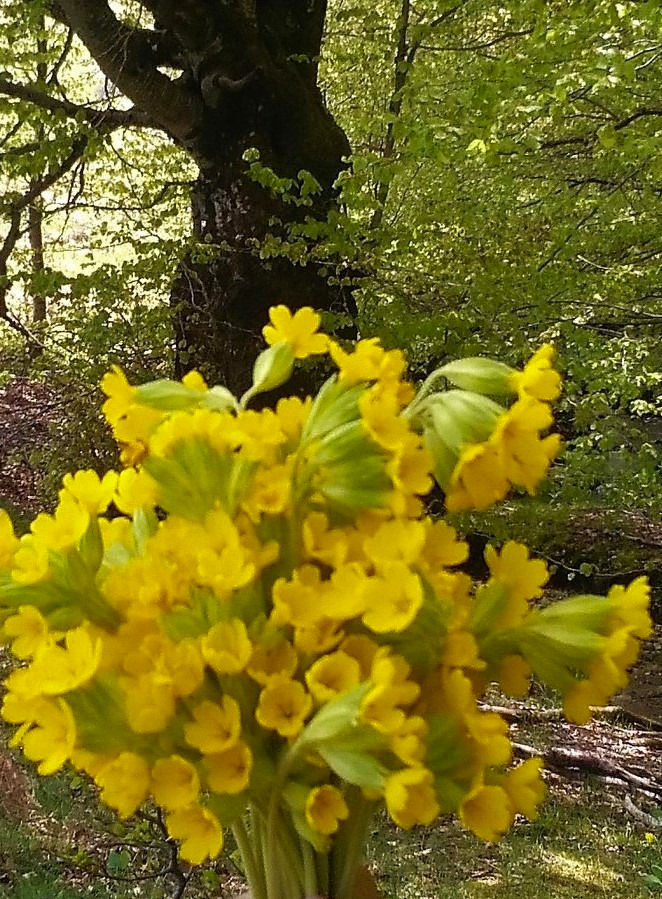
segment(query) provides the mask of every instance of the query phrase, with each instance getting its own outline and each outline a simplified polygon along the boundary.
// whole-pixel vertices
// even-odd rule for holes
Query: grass
[[[652,867],[662,861],[662,845],[656,840],[650,844],[625,815],[619,804],[589,782],[578,787],[557,786],[536,822],[518,824],[500,844],[484,845],[451,822],[418,832],[400,833],[383,819],[373,833],[370,848],[370,859],[378,874],[379,887],[384,899],[568,899],[651,899],[653,893],[644,880]]]
[[[590,782],[568,784],[557,780],[537,822],[520,822],[500,844],[483,844],[450,820],[431,828],[403,832],[390,825],[385,817],[376,820],[369,847],[369,862],[376,875],[383,899],[587,899],[653,899],[655,891],[644,878],[662,862],[662,841],[649,841],[605,789]],[[121,825],[99,806],[88,784],[66,773],[50,778],[35,778],[26,768],[30,793],[29,809],[18,819],[14,810],[0,802],[0,899],[127,899],[167,899],[175,894],[173,879],[158,873],[168,852],[167,845],[149,822]],[[237,883],[230,864],[220,862],[196,874],[186,891],[186,899],[206,899],[231,895]],[[120,859],[125,867],[117,868],[107,862]]]

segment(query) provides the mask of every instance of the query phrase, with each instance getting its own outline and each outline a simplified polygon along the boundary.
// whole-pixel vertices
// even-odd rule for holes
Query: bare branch
[[[70,152],[61,163],[38,179],[32,181],[28,190],[20,196],[14,198],[9,205],[8,211],[10,226],[0,251],[0,317],[12,327],[28,338],[32,343],[40,343],[23,324],[9,314],[6,301],[6,294],[10,285],[8,280],[7,265],[10,256],[21,234],[21,218],[23,210],[27,208],[46,190],[54,184],[76,164],[83,154],[88,143],[88,137],[80,134],[73,142]]]
[[[127,110],[104,109],[99,110],[83,105],[76,104],[64,99],[59,99],[51,96],[34,86],[16,83],[0,76],[0,94],[30,102],[44,109],[54,112],[60,111],[71,117],[82,117],[94,127],[99,128],[129,127],[134,126],[157,128],[162,127],[145,113],[135,108]]]
[[[83,42],[103,72],[139,109],[149,110],[154,120],[183,146],[189,144],[202,116],[202,104],[200,98],[158,70],[154,62],[154,53],[144,30],[133,28],[119,21],[105,0],[58,0],[68,23]]]

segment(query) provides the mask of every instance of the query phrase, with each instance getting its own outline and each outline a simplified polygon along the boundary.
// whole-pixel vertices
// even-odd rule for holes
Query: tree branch
[[[76,104],[64,99],[55,98],[47,94],[33,85],[16,83],[0,76],[0,94],[26,101],[52,112],[60,111],[71,117],[82,117],[91,125],[96,128],[109,128],[139,126],[144,127],[159,128],[162,127],[145,113],[135,108],[127,110],[105,109],[99,110],[83,105]]]
[[[154,63],[154,52],[144,29],[135,29],[119,21],[105,0],[59,0],[59,5],[68,23],[83,42],[103,72],[140,110],[149,111],[153,120],[183,146],[189,145],[202,116],[202,103],[199,97],[159,71]],[[158,42],[156,32],[153,39]]]
[[[32,181],[28,190],[23,194],[13,199],[8,208],[10,227],[0,250],[0,318],[4,320],[13,328],[25,336],[33,343],[40,345],[38,340],[21,322],[10,315],[7,307],[6,294],[10,284],[7,271],[8,260],[21,234],[21,217],[23,210],[30,206],[42,193],[54,184],[76,164],[83,154],[89,140],[86,135],[79,135],[73,142],[70,152],[62,162],[41,177]]]

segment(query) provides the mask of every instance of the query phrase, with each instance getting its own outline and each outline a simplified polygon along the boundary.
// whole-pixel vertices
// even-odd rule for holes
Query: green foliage
[[[319,78],[333,113],[352,141],[353,154],[338,180],[339,206],[317,211],[318,184],[305,170],[287,179],[265,166],[256,150],[247,146],[244,158],[252,179],[293,206],[296,222],[276,222],[266,239],[246,245],[268,266],[279,257],[317,268],[332,286],[357,288],[360,333],[406,348],[414,377],[420,378],[450,357],[486,354],[517,365],[543,340],[555,341],[567,381],[560,412],[567,448],[546,498],[556,508],[638,509],[655,519],[662,509],[659,457],[662,377],[659,216],[662,134],[659,88],[662,65],[662,7],[655,1],[580,0],[570,3],[523,0],[505,5],[491,0],[460,3],[331,0]],[[190,241],[186,192],[194,172],[186,156],[159,134],[135,129],[94,130],[89,124],[0,93],[3,210],[35,180],[61,163],[81,136],[86,143],[80,159],[44,197],[45,267],[37,270],[25,238],[18,242],[8,264],[8,312],[28,325],[30,297],[45,297],[50,321],[32,329],[45,348],[38,359],[25,338],[0,327],[0,372],[28,372],[63,386],[69,419],[51,447],[39,448],[42,464],[51,467],[51,490],[65,469],[102,462],[89,458],[89,446],[100,445],[93,390],[107,364],[120,361],[137,379],[170,373],[174,343],[166,297],[179,258],[192,248],[200,265],[220,248]],[[38,84],[59,97],[59,85],[73,101],[116,110],[123,105],[75,38],[69,48],[66,29],[44,18],[45,4],[23,2],[3,6],[0,22],[0,67],[18,81]],[[126,3],[127,22],[140,14],[140,4]]]

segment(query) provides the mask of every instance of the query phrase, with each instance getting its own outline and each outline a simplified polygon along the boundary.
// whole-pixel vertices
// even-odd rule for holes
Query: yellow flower
[[[275,582],[272,592],[273,600],[273,612],[272,619],[275,624],[289,624],[295,627],[311,627],[324,616],[324,612],[320,598],[324,588],[322,584],[319,569],[313,565],[305,564],[294,571],[290,581],[280,578]]]
[[[33,665],[35,676],[43,679],[43,693],[53,695],[66,693],[87,683],[96,673],[101,659],[101,640],[92,638],[83,626],[67,632],[64,647],[55,644],[43,645],[37,653]]]
[[[429,518],[425,518],[422,523],[425,531],[425,542],[423,550],[423,559],[428,568],[433,571],[445,567],[461,564],[467,560],[469,553],[469,546],[465,541],[457,540],[457,531],[442,520],[433,521]]]
[[[542,758],[529,758],[516,768],[508,772],[503,781],[503,786],[515,811],[526,816],[530,820],[536,820],[538,813],[538,806],[546,797],[547,789],[541,777],[543,762]]]
[[[371,578],[366,587],[366,595],[367,609],[362,618],[364,624],[373,631],[378,633],[397,632],[403,631],[412,623],[423,603],[423,591],[420,578],[401,562],[393,562],[382,567],[379,577]]]
[[[204,701],[195,707],[193,711],[194,722],[187,723],[184,728],[186,742],[206,754],[223,752],[235,744],[239,739],[241,731],[241,715],[239,705],[232,697],[225,695],[219,703]]]
[[[160,758],[152,768],[151,790],[156,803],[170,812],[187,806],[195,802],[198,796],[200,787],[197,771],[190,763],[180,756],[173,755],[167,758]]]
[[[510,696],[517,697],[525,696],[528,692],[530,684],[530,679],[532,672],[531,667],[520,655],[508,655],[501,661],[497,677],[500,686],[504,693]]]
[[[39,514],[32,523],[31,531],[36,541],[48,550],[65,551],[74,546],[82,537],[88,526],[90,516],[86,509],[81,505],[69,494],[62,492],[60,496],[60,502],[53,516],[43,513]]]
[[[237,794],[245,790],[249,785],[253,759],[251,749],[241,740],[224,751],[206,756],[204,761],[207,772],[207,782],[210,789],[219,794]]]
[[[256,681],[264,686],[274,678],[278,678],[282,676],[291,677],[296,671],[298,664],[298,656],[292,644],[282,638],[273,643],[260,643],[255,646],[247,669],[248,674]]]
[[[170,681],[175,695],[182,697],[189,696],[201,686],[204,679],[204,665],[197,640],[186,638],[177,643],[166,643],[164,648],[163,661],[166,679]]]
[[[496,448],[486,443],[470,445],[463,449],[454,468],[446,494],[446,505],[449,512],[458,512],[473,509],[482,510],[504,498],[508,490],[509,486],[503,467],[501,458]]]
[[[358,685],[360,677],[360,668],[357,661],[340,650],[321,657],[309,668],[305,675],[306,683],[310,692],[316,701],[320,703],[328,702],[340,694]]]
[[[114,471],[108,471],[101,480],[96,472],[91,470],[78,471],[75,475],[66,474],[63,479],[64,490],[60,494],[61,498],[63,492],[71,496],[87,511],[90,516],[96,516],[105,511],[113,498],[118,476]]]
[[[295,396],[280,398],[276,405],[276,414],[280,428],[289,442],[294,442],[299,439],[304,424],[309,414],[312,403],[311,398],[307,397],[304,401]]]
[[[389,776],[386,780],[384,791],[384,797],[388,813],[394,822],[405,829],[409,829],[418,824],[425,825],[431,824],[439,814],[440,808],[434,787],[434,781],[432,773],[424,767],[418,766],[402,769]]]
[[[636,637],[643,639],[650,637],[653,632],[652,622],[649,611],[651,589],[646,577],[639,577],[633,581],[626,587],[619,585],[612,586],[606,600],[612,605],[614,622],[623,626]]]
[[[49,638],[49,632],[47,623],[37,608],[33,606],[20,606],[18,613],[7,618],[4,624],[4,632],[8,637],[13,638],[12,651],[18,658],[26,659],[36,654],[39,649],[46,644]]]
[[[284,513],[290,502],[290,496],[292,484],[291,477],[291,464],[282,464],[259,470],[254,477],[250,490],[242,503],[242,507],[255,523],[259,522],[263,512],[272,515]]]
[[[447,667],[468,668],[480,670],[486,667],[486,663],[479,658],[477,643],[473,635],[467,631],[458,630],[449,633],[444,647],[443,662]]]
[[[394,732],[389,734],[389,746],[391,750],[400,760],[403,764],[414,767],[422,765],[426,754],[426,747],[425,738],[429,729],[427,723],[424,718],[418,715],[411,715],[405,719],[400,728]]]
[[[474,743],[473,751],[475,756],[482,766],[499,766],[508,764],[512,757],[512,746],[508,737],[508,724],[497,712],[480,711],[473,700],[471,706],[464,711],[464,723],[469,737]]]
[[[323,599],[323,610],[329,618],[346,621],[361,616],[367,609],[367,596],[366,591],[369,581],[362,567],[357,563],[350,563],[339,567],[333,572]]]
[[[408,495],[415,495],[424,496],[429,492],[433,484],[431,473],[433,466],[433,460],[429,450],[423,445],[420,436],[412,432],[393,454],[387,463],[387,472],[393,483],[395,490],[403,494],[405,501]],[[395,509],[396,514],[410,514],[406,506],[401,509]]]
[[[340,529],[330,529],[327,516],[321,512],[311,512],[304,520],[302,527],[302,538],[307,556],[318,560],[334,568],[340,567],[347,557],[348,549],[348,539],[346,533]]]
[[[305,720],[312,708],[312,698],[298,681],[283,678],[278,680],[273,680],[261,691],[255,715],[258,722],[263,728],[276,731],[283,737],[296,737],[303,727]]]
[[[510,377],[510,385],[519,393],[520,397],[529,396],[539,400],[551,402],[557,399],[561,391],[561,377],[552,367],[555,354],[554,348],[549,344],[545,344],[535,353],[527,363],[523,371],[519,372],[513,372]]]
[[[491,544],[485,548],[485,556],[492,578],[507,587],[509,594],[509,601],[507,609],[499,622],[499,626],[504,627],[512,626],[520,622],[528,610],[528,600],[542,596],[543,588],[549,578],[549,572],[545,563],[541,560],[533,560],[529,558],[529,551],[527,547],[514,541],[509,541],[503,546],[500,556]]]
[[[102,411],[109,423],[113,425],[123,417],[134,400],[136,388],[129,384],[123,372],[119,367],[114,365],[103,377],[101,383],[101,388],[108,398],[102,406]]]
[[[133,548],[133,541],[131,521],[123,517],[118,517],[109,521],[102,517],[98,521],[102,539],[104,550],[108,550],[115,545],[129,551]],[[133,469],[125,469],[129,472]]]
[[[101,798],[106,804],[115,809],[122,818],[129,818],[147,798],[150,785],[150,768],[146,761],[140,756],[130,752],[124,752],[100,769],[95,776],[95,781],[101,789]]]
[[[208,389],[207,383],[201,374],[196,370],[191,370],[181,379],[181,383],[190,390],[197,391],[204,394]]]
[[[514,811],[507,792],[501,786],[487,785],[480,783],[465,796],[459,807],[459,817],[463,824],[481,839],[492,842],[500,839],[512,824],[514,817]]]
[[[302,359],[310,355],[323,353],[327,351],[328,339],[324,334],[317,333],[322,318],[309,307],[303,307],[297,310],[293,315],[284,304],[269,308],[269,314],[271,325],[267,325],[261,330],[267,343],[272,346],[281,342],[287,343],[291,348],[295,358]]]
[[[244,669],[249,661],[253,650],[244,622],[238,618],[234,618],[227,621],[220,622],[212,627],[202,641],[202,652],[205,660],[218,674],[235,674]]]
[[[186,861],[194,865],[202,864],[207,858],[215,858],[220,852],[223,846],[223,835],[219,822],[209,809],[197,804],[193,804],[185,808],[179,809],[166,816],[166,825],[171,838],[181,841],[180,855]]]
[[[381,649],[375,656],[371,670],[371,679],[374,685],[361,702],[360,711],[361,719],[383,733],[394,734],[403,728],[406,716],[399,706],[411,705],[418,697],[420,690],[419,684],[407,679],[411,669],[404,659],[398,656],[388,656]]]
[[[22,585],[30,585],[46,579],[50,573],[49,568],[48,548],[37,542],[31,533],[21,538],[13,560],[13,568],[11,574],[12,580]]]
[[[352,634],[344,639],[340,645],[340,649],[346,654],[357,660],[360,668],[360,680],[363,681],[369,677],[376,654],[379,649],[378,645],[366,635],[358,634]]]
[[[414,521],[395,519],[381,525],[373,535],[366,538],[363,545],[366,556],[377,566],[399,561],[411,566],[417,561],[422,551],[426,538],[425,527],[421,521]]]
[[[161,678],[156,677],[151,674],[146,674],[136,680],[127,681],[125,701],[126,716],[131,729],[136,733],[142,734],[157,733],[165,729],[175,711],[175,699],[172,686]]]
[[[339,629],[339,622],[329,618],[322,618],[310,627],[296,628],[294,638],[294,644],[298,652],[303,655],[318,655],[334,649],[343,639],[345,635],[343,631]]]
[[[22,738],[23,750],[28,759],[39,762],[38,773],[42,775],[50,775],[59,770],[71,756],[76,740],[76,730],[74,718],[69,707],[64,700],[59,699],[55,702],[42,703],[36,713],[34,720],[34,725]]]
[[[14,554],[18,548],[19,542],[14,533],[12,523],[6,511],[0,508],[0,571],[11,568]]]
[[[513,484],[525,487],[529,494],[534,494],[538,484],[546,474],[551,462],[560,451],[560,438],[558,434],[552,434],[541,440],[538,433],[549,427],[553,420],[549,406],[530,397],[526,397],[515,402],[504,414],[500,416],[489,442],[499,456],[505,477]]]
[[[346,820],[349,816],[349,810],[342,794],[337,788],[331,785],[326,784],[313,788],[308,794],[305,804],[305,813],[306,819],[311,828],[317,832],[326,835],[334,834],[338,829],[341,820]]]
[[[329,342],[329,353],[340,371],[339,380],[349,386],[364,381],[383,380],[393,382],[398,380],[406,368],[404,356],[400,350],[385,351],[381,346],[378,338],[370,338],[358,341],[355,345],[352,353],[347,353],[337,344],[332,341]]]
[[[568,721],[581,725],[587,724],[591,718],[591,707],[604,705],[608,700],[611,690],[605,689],[599,684],[590,679],[585,679],[576,683],[563,697],[563,708],[564,714]]]
[[[408,423],[400,414],[400,408],[396,394],[391,391],[383,391],[377,385],[362,394],[359,400],[359,406],[362,424],[365,430],[378,445],[387,450],[394,451],[405,443],[410,432]]]
[[[138,509],[144,507],[152,507],[156,504],[158,497],[158,485],[145,469],[126,468],[120,474],[117,481],[116,491],[113,498],[116,506],[125,514],[131,515]]]

